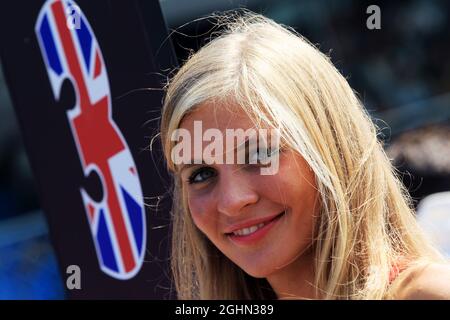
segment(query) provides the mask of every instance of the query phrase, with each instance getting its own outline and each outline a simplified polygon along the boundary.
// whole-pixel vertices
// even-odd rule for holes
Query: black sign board
[[[150,141],[157,133],[162,97],[161,87],[166,79],[164,73],[176,66],[176,61],[158,1],[66,0],[42,1],[5,1],[0,3],[0,56],[10,93],[18,116],[30,161],[37,181],[42,207],[47,216],[51,237],[58,257],[63,280],[79,271],[80,281],[67,289],[68,298],[114,298],[165,299],[171,298],[168,261],[169,251],[169,183],[158,142],[149,150]]]

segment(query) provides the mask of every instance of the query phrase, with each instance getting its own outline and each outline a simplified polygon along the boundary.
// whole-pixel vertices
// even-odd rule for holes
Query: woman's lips
[[[240,229],[230,233],[225,233],[234,243],[242,245],[248,245],[256,242],[263,238],[270,230],[284,215],[286,211],[284,211],[277,215],[273,218],[264,222],[252,226],[247,228],[242,228],[247,230]],[[255,228],[257,226],[257,230],[251,230]]]

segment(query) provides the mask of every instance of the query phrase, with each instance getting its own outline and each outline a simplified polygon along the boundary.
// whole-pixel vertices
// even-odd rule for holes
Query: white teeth
[[[256,225],[246,228],[240,229],[236,231],[233,232],[234,235],[243,236],[245,236],[251,234],[255,232],[266,224],[262,223],[259,223],[261,224]]]

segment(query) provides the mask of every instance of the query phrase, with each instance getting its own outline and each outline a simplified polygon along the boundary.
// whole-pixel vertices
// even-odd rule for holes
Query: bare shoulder
[[[425,265],[415,266],[407,269],[404,273],[396,286],[398,287],[396,299],[415,300],[450,300],[450,264],[430,263]]]

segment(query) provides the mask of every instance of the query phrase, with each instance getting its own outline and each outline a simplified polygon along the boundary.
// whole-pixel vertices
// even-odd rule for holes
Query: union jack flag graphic
[[[41,9],[35,26],[35,30],[55,100],[59,100],[63,81],[69,78],[75,87],[76,97],[75,107],[65,112],[76,144],[80,162],[86,177],[95,170],[102,182],[103,198],[96,202],[81,185],[80,195],[83,202],[96,250],[97,256],[101,270],[112,277],[123,280],[132,278],[141,269],[146,245],[146,225],[142,191],[135,164],[128,146],[120,130],[112,119],[111,98],[107,72],[100,48],[92,29],[84,15],[74,1],[66,0],[50,0],[45,2]],[[79,15],[79,24],[74,28],[67,23],[72,11]]]

